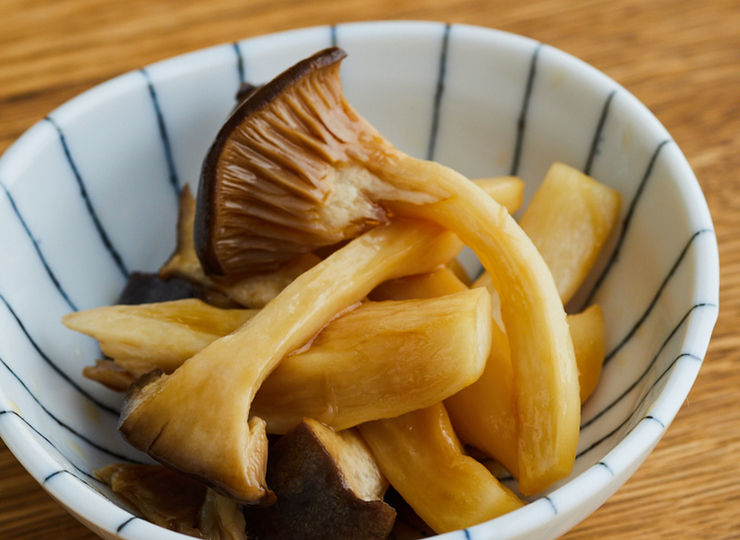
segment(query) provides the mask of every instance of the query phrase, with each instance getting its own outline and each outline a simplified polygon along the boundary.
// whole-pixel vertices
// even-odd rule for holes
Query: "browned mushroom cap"
[[[196,481],[160,465],[148,465],[124,463],[110,465],[94,472],[95,476],[107,485],[143,518],[162,527],[192,536],[200,536],[198,530],[198,516],[206,495],[207,487]]]
[[[267,478],[277,497],[276,504],[266,508],[245,508],[248,537],[257,540],[321,539],[328,538],[363,540],[382,540],[388,537],[395,520],[396,512],[381,500],[389,484],[381,474],[369,449],[355,430],[336,432],[312,419],[307,419],[279,440],[270,450]]]
[[[218,494],[204,485],[177,472],[160,465],[150,465],[126,463],[117,463],[95,471],[95,476],[106,484],[143,518],[159,526],[194,537],[224,540],[247,540],[244,518],[236,501]]]
[[[372,127],[361,119],[344,100],[339,77],[339,64],[346,55],[340,48],[330,48],[298,63],[241,101],[218,134],[204,161],[198,193],[195,223],[195,248],[206,273],[219,275],[261,271],[272,268],[303,253],[358,235],[368,225],[386,221],[386,211],[365,196],[361,189],[340,189],[346,183],[334,181],[341,173],[336,164],[351,162],[349,153],[362,149],[361,139],[368,136],[380,138]]]

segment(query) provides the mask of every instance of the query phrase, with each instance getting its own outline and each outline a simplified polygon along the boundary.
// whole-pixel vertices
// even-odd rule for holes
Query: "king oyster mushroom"
[[[224,125],[204,161],[198,193],[195,226],[195,249],[207,274],[236,275],[272,268],[303,253],[356,236],[360,232],[399,216],[419,218],[436,223],[452,231],[475,252],[486,270],[492,275],[501,298],[502,317],[509,337],[518,383],[520,488],[525,494],[538,492],[571,473],[579,430],[580,409],[576,363],[562,303],[548,267],[531,241],[507,211],[466,178],[443,165],[410,157],[394,147],[350,105],[344,96],[338,70],[346,52],[332,47],[303,60],[251,94],[238,105]]]

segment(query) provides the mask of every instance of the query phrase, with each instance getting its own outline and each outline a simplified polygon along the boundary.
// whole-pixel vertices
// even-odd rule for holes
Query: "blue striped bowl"
[[[596,70],[557,50],[531,40],[488,29],[439,23],[383,22],[318,27],[254,38],[177,57],[118,77],[66,103],[30,129],[0,158],[0,253],[0,436],[32,475],[75,516],[104,538],[147,540],[185,538],[136,518],[91,473],[110,462],[146,459],[124,443],[115,430],[120,397],[82,378],[80,370],[100,356],[95,342],[60,325],[62,314],[113,302],[132,270],[156,270],[173,250],[178,192],[186,183],[195,188],[202,157],[234,101],[235,92],[242,81],[264,82],[300,59],[335,43],[349,52],[341,73],[349,101],[399,148],[415,156],[435,159],[471,177],[517,174],[527,182],[527,199],[552,162],[565,161],[619,190],[623,196],[621,226],[582,294],[601,304],[608,322],[608,352],[600,386],[584,408],[577,462],[572,477],[531,501],[524,509],[469,529],[444,535],[448,539],[546,539],[558,537],[593,511],[624,483],[658,442],[684,401],[701,365],[718,311],[718,253],[713,227],[703,196],[687,161],[660,123],[627,91]]]

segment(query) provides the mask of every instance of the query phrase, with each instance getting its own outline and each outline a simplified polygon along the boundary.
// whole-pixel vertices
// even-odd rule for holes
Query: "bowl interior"
[[[584,408],[578,456],[573,475],[520,511],[449,537],[500,538],[551,538],[564,533],[610,496],[629,476],[659,440],[685,398],[701,364],[717,314],[718,275],[716,242],[705,202],[685,158],[656,119],[617,83],[564,53],[531,40],[487,29],[438,23],[386,22],[319,27],[255,38],[181,56],[118,77],[65,104],[29,130],[0,160],[0,240],[6,263],[0,266],[0,433],[13,452],[46,489],[82,521],[107,538],[182,538],[132,516],[114,496],[92,476],[92,471],[111,462],[148,460],[125,444],[115,430],[120,397],[83,378],[80,371],[101,355],[94,341],[65,329],[59,322],[63,314],[113,302],[132,270],[156,270],[174,249],[177,194],[186,183],[196,190],[201,160],[232,105],[240,82],[263,83],[305,56],[336,43],[349,53],[341,72],[349,102],[399,148],[417,157],[435,159],[471,177],[517,174],[526,181],[528,199],[553,161],[567,162],[622,192],[621,225],[572,308],[594,301],[602,305],[607,322],[607,357],[599,388]],[[471,272],[477,271],[476,260],[465,258]]]

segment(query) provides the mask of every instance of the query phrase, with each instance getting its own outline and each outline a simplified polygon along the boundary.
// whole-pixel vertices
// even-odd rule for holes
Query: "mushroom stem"
[[[431,178],[451,193],[449,197],[432,204],[388,203],[390,208],[402,215],[428,219],[452,230],[473,250],[492,277],[501,302],[501,314],[509,340],[515,376],[519,426],[518,446],[520,491],[525,494],[538,493],[569,474],[574,462],[579,431],[580,403],[577,365],[564,309],[549,269],[532,242],[505,209],[488,196],[476,185],[443,166],[407,157],[401,160],[400,170],[407,184],[413,176],[420,183],[426,178]]]

